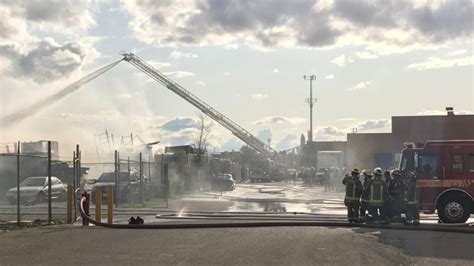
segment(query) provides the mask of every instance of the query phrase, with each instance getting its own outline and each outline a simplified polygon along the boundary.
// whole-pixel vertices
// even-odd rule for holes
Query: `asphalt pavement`
[[[76,224],[31,228],[0,233],[0,264],[44,264],[48,265],[105,264],[153,264],[210,265],[310,265],[318,264],[353,265],[410,265],[417,264],[440,265],[474,265],[474,234],[387,229],[324,227],[312,226],[298,227],[294,226],[243,228],[171,229],[164,230],[156,229],[111,229],[92,226],[86,227]],[[187,222],[210,223],[254,222],[268,219],[282,221],[292,220],[345,221],[345,211],[342,192],[326,191],[320,187],[307,188],[298,183],[264,183],[260,184],[238,184],[236,190],[229,192],[201,192],[170,200],[168,209],[159,201],[144,207],[122,207],[115,210],[114,223],[127,223],[128,217],[139,215],[145,219],[145,223],[178,223]],[[436,223],[436,215],[422,215],[423,223]],[[45,206],[28,206],[30,211],[44,211]],[[53,210],[65,212],[59,201]],[[0,206],[0,211],[9,210],[15,206]],[[90,211],[93,217],[94,209]]]
[[[76,265],[80,264],[121,265],[127,264],[166,265],[298,265],[410,265],[416,264],[437,265],[473,265],[474,261],[473,245],[474,241],[474,234],[409,231],[312,227],[278,227],[152,230],[110,229],[95,227],[86,227],[69,225],[32,228],[4,233],[0,233],[0,260],[3,265],[35,264],[52,265]]]

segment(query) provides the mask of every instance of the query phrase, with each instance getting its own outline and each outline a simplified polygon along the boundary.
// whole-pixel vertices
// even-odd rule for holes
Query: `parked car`
[[[35,204],[36,203],[46,202],[48,198],[48,176],[40,176],[38,177],[27,177],[24,181],[20,183],[20,201],[23,203]],[[67,191],[67,187],[58,178],[53,176],[51,179],[51,197],[54,199],[61,199],[65,198]],[[8,190],[6,194],[9,203],[13,205],[17,203],[17,187],[13,187]]]
[[[122,202],[129,201],[131,196],[139,193],[141,184],[140,179],[139,173],[135,171],[129,172],[119,172],[119,180],[118,184],[119,188],[118,193],[119,201]],[[107,194],[107,187],[112,185],[113,189],[114,197],[118,196],[117,195],[117,190],[115,187],[115,172],[105,172],[96,180],[92,187],[91,193],[91,197],[92,201],[95,201],[95,191],[98,189],[102,189],[102,200],[106,200],[108,195]],[[145,192],[148,189],[149,179],[147,176],[143,176],[143,184]]]
[[[213,181],[212,186],[214,190],[225,191],[233,191],[235,188],[235,182],[231,174],[218,174],[214,180]]]

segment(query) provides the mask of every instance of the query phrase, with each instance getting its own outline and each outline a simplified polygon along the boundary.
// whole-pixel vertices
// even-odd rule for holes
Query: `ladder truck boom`
[[[254,136],[248,131],[206,103],[195,95],[178,84],[134,54],[126,52],[122,52],[121,55],[125,57],[122,59],[128,62],[143,72],[156,81],[160,83],[197,108],[202,112],[221,125],[229,130],[235,136],[254,149],[266,156],[271,158],[272,152],[271,148]]]

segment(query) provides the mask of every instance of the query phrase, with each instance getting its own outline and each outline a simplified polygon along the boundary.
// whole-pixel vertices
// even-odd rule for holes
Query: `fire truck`
[[[445,223],[462,223],[466,222],[474,211],[474,139],[472,140],[463,140],[429,141],[415,145],[414,143],[405,143],[405,147],[402,151],[399,168],[404,178],[408,178],[409,175],[415,173],[417,177],[417,183],[420,193],[420,211],[427,213],[434,213],[436,210],[440,220]]]

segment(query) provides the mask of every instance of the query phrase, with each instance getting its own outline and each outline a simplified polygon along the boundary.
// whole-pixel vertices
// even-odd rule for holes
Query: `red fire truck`
[[[445,223],[462,223],[466,222],[474,211],[474,140],[427,141],[423,144],[406,143],[402,153],[399,168],[406,179],[411,172],[416,173],[417,179],[417,185],[420,189],[420,211],[433,214],[436,210],[440,219]]]

